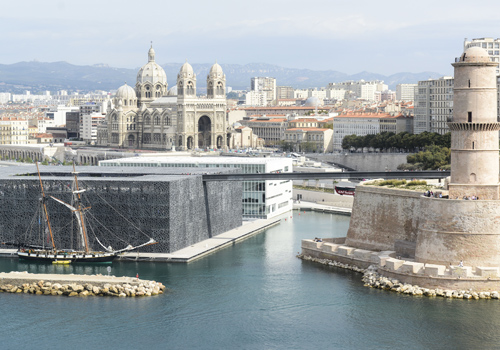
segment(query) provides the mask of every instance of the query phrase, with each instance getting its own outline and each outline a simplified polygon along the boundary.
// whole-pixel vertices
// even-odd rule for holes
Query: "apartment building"
[[[345,136],[352,135],[363,136],[371,134],[377,134],[383,132],[392,132],[396,133],[405,132],[412,132],[413,119],[410,114],[394,113],[369,113],[358,112],[354,113],[346,113],[333,117],[333,150],[342,150],[342,142]]]
[[[106,116],[100,113],[94,113],[81,116],[80,137],[85,141],[89,142],[89,143],[97,141],[97,132],[98,126],[102,124],[105,120]]]
[[[253,134],[257,135],[260,138],[264,139],[265,145],[276,145],[279,141],[284,139],[285,130],[287,129],[288,125],[287,118],[283,115],[268,115],[260,117],[247,121],[242,121],[241,124],[249,127],[253,130]]]
[[[0,127],[2,130],[1,134],[2,140],[0,140],[1,144],[5,144],[22,145],[28,144],[28,139],[29,129],[28,120],[22,118],[11,117],[7,118],[0,118]]]
[[[272,105],[277,98],[276,79],[271,77],[255,77],[251,79],[251,91],[261,91],[266,93],[266,97],[267,105]]]
[[[418,86],[418,84],[398,84],[396,87],[396,100],[399,101],[414,101],[415,99],[415,93]]]
[[[414,129],[414,133],[431,132],[435,132],[443,135],[449,131],[447,123],[451,118],[453,113],[453,94],[454,78],[445,76],[438,79],[431,79],[424,81],[419,80],[415,96],[415,106]]]
[[[333,151],[333,130],[328,128],[306,127],[299,127],[295,128],[290,128],[285,131],[285,136],[284,140],[289,143],[292,144],[295,152],[310,152],[325,153]]]
[[[289,86],[277,86],[276,91],[277,89],[277,98],[278,100],[289,99],[293,99],[294,97],[294,91],[293,87]]]
[[[245,105],[248,106],[254,106],[263,107],[268,105],[267,95],[267,91],[250,91],[246,93],[245,98]]]

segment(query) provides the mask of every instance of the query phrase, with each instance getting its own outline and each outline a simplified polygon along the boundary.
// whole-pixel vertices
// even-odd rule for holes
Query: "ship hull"
[[[69,260],[73,263],[110,263],[117,257],[117,253],[106,253],[100,252],[83,254],[82,252],[73,252],[65,254],[55,254],[48,252],[40,252],[34,251],[30,252],[26,251],[26,252],[19,251],[17,254],[19,259],[31,261],[36,262],[42,262],[51,263],[54,261],[60,261]]]

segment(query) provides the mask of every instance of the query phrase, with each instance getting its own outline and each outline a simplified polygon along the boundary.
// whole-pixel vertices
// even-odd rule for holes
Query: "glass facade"
[[[243,188],[242,207],[244,218],[268,218],[270,214],[287,206],[283,203],[291,204],[291,193],[279,193],[266,198],[266,184],[273,186],[288,184],[291,188],[291,182],[287,181],[274,184],[274,181],[242,181]],[[276,168],[275,166],[272,171],[266,169],[266,163],[254,162],[242,163],[238,162],[226,163],[221,162],[217,163],[213,163],[203,162],[203,159],[193,158],[193,161],[167,163],[162,160],[155,161],[155,160],[142,161],[142,163],[140,158],[133,161],[119,160],[101,161],[99,166],[119,166],[142,167],[153,167],[198,168],[240,168],[243,173],[247,173],[288,172],[291,166],[286,165]],[[279,205],[275,204],[267,204],[267,200],[279,196],[283,196]],[[284,198],[288,201],[283,202]]]

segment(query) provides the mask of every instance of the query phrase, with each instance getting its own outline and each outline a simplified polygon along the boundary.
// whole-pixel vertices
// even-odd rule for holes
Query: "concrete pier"
[[[344,207],[333,206],[328,204],[322,204],[311,202],[300,201],[293,204],[293,210],[304,211],[313,211],[331,214],[336,214],[350,216],[352,212],[352,208]]]
[[[132,252],[126,253],[120,256],[119,260],[148,261],[184,263],[188,263],[208,255],[242,240],[246,239],[268,228],[280,223],[281,218],[274,218],[270,219],[262,219],[251,221],[245,221],[242,226],[236,228],[208,239],[202,241],[172,253],[142,253]]]
[[[70,284],[74,283],[79,284],[92,283],[93,285],[102,286],[105,284],[136,284],[139,282],[149,282],[132,277],[119,277],[103,275],[86,275],[64,274],[35,274],[24,272],[0,272],[0,284],[14,284],[12,285],[37,282],[41,280],[47,282],[65,284]]]

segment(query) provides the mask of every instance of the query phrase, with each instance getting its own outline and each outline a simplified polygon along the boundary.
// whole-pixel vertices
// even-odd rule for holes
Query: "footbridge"
[[[251,181],[274,180],[308,180],[331,179],[375,179],[379,178],[388,179],[442,179],[450,176],[450,171],[399,171],[377,172],[368,172],[349,171],[345,172],[313,172],[303,173],[297,172],[275,173],[236,174],[210,174],[202,175],[204,181]]]

